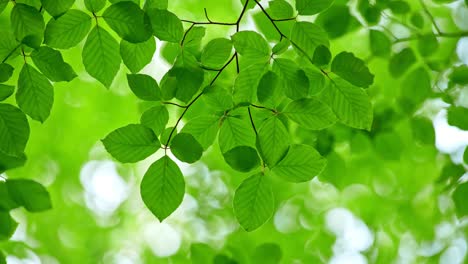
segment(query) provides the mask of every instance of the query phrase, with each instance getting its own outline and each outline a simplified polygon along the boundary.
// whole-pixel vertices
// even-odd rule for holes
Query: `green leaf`
[[[274,106],[276,105],[281,98],[281,94],[282,84],[281,80],[277,74],[271,71],[267,71],[261,78],[257,88],[257,97],[259,102],[264,103],[272,102]]]
[[[304,53],[310,59],[313,57],[316,47],[322,45],[329,48],[329,42],[327,34],[322,28],[317,25],[313,23],[307,22],[298,22],[293,25],[291,36],[291,41],[294,47],[299,50],[300,53]]]
[[[186,133],[181,132],[173,137],[170,147],[171,151],[174,155],[176,157],[181,161],[189,163],[194,163],[200,159],[203,153],[203,148],[200,144],[194,137],[193,135]]]
[[[72,9],[56,19],[52,19],[49,21],[45,30],[44,38],[44,42],[49,46],[55,48],[63,49],[67,49],[75,46],[83,40],[88,33],[91,27],[91,17],[87,14],[79,10]]]
[[[273,116],[266,120],[262,124],[258,130],[257,141],[257,145],[260,153],[263,159],[268,166],[272,167],[278,163],[285,155],[289,147],[290,143],[290,137],[288,131],[281,120],[275,116]]]
[[[220,86],[212,85],[214,86],[209,86],[204,90],[203,95],[202,97],[207,106],[211,108],[216,111],[224,112],[224,111],[232,108],[233,106],[233,98],[232,94],[227,91],[227,90]]]
[[[228,117],[224,119],[219,134],[219,144],[222,154],[238,146],[248,146],[255,147],[255,134],[251,126],[249,118],[246,114],[247,110],[245,109],[238,109],[231,111]]]
[[[468,164],[468,147],[466,147],[464,152],[463,159],[463,160],[465,164]]]
[[[298,11],[300,15],[304,15],[307,16],[316,14],[321,12],[325,10],[331,6],[333,4],[334,0],[296,0],[296,8]]]
[[[270,47],[265,39],[261,35],[254,31],[240,31],[235,34],[231,37],[232,39],[235,50],[241,55],[249,58],[253,58],[258,59],[263,62],[263,61],[267,61],[270,56]]]
[[[2,173],[10,169],[18,168],[19,167],[23,166],[27,159],[24,153],[21,153],[17,155],[11,155],[5,154],[1,149],[0,151],[0,173]]]
[[[388,6],[393,13],[396,14],[405,14],[409,12],[410,12],[411,9],[408,3],[404,1],[400,0],[393,0],[388,3]]]
[[[84,0],[85,5],[88,10],[94,13],[98,12],[103,9],[106,3],[106,0]]]
[[[424,17],[419,13],[413,13],[411,16],[410,21],[412,25],[420,29],[422,29],[424,26]]]
[[[13,73],[14,69],[11,65],[4,63],[0,63],[0,83],[8,81],[11,77]]]
[[[222,67],[227,61],[231,55],[232,51],[232,43],[230,40],[223,38],[218,38],[212,40],[205,46],[201,55],[201,63],[206,67],[214,69],[218,69]]]
[[[294,13],[293,8],[287,1],[283,0],[271,0],[273,1],[269,1],[269,10],[268,10],[271,17],[275,19],[288,19],[293,17]]]
[[[420,54],[425,57],[430,56],[436,52],[439,46],[439,42],[434,34],[428,34],[421,36],[418,40],[418,49]]]
[[[468,113],[468,108],[461,107],[457,106],[452,106],[448,108],[448,115],[447,113],[448,120],[448,124],[452,126],[455,126],[463,130],[468,130],[468,117],[467,119]]]
[[[119,43],[106,31],[102,27],[96,26],[90,33],[84,45],[82,55],[83,59],[83,63],[87,72],[109,89],[120,67],[121,59],[119,51]]]
[[[150,101],[161,101],[161,92],[159,86],[155,80],[151,76],[143,74],[127,74],[128,85],[134,94],[139,98],[143,100]]]
[[[16,95],[16,100],[21,110],[32,118],[43,123],[46,120],[50,114],[54,99],[54,90],[48,79],[34,68],[26,63],[23,67],[18,78],[18,87]]]
[[[253,102],[256,100],[257,88],[264,71],[267,65],[264,63],[260,63],[254,64],[246,68],[242,69],[242,70],[237,77],[234,84],[233,95],[234,102],[237,103]]]
[[[19,44],[16,40],[14,35],[13,34],[10,30],[0,30],[0,35],[2,36],[0,39],[0,58],[2,61],[7,59],[8,58],[12,59],[20,54]]]
[[[368,96],[364,90],[348,83],[340,78],[334,78],[332,83],[322,92],[322,96],[325,101],[333,110],[340,121],[346,125],[354,128],[370,130],[372,125],[373,115],[372,105]]]
[[[14,233],[18,225],[18,224],[11,216],[8,212],[1,212],[0,210],[0,241],[10,239],[11,237]],[[0,251],[0,258],[3,257],[3,256]],[[0,263],[5,260],[0,259]]]
[[[341,52],[334,58],[331,66],[331,70],[336,74],[346,80],[352,84],[357,86],[366,88],[373,83],[374,75],[369,72],[369,70],[365,64],[361,59],[355,57],[353,53],[345,52]]]
[[[304,70],[308,79],[309,79],[309,95],[316,95],[320,93],[328,84],[329,80],[321,71],[315,68],[309,67],[305,67]]]
[[[13,200],[8,191],[7,185],[5,181],[0,181],[0,198],[1,196],[0,203],[0,212],[3,211],[9,211],[11,210],[19,207],[19,205]]]
[[[390,40],[387,36],[387,35],[380,31],[374,30],[370,30],[369,33],[370,49],[373,55],[379,57],[386,57],[390,54],[391,50],[392,44]]]
[[[274,264],[278,264],[281,263],[282,256],[282,252],[281,248],[278,244],[272,243],[265,243],[256,247],[252,257],[252,263]]]
[[[161,134],[164,130],[168,122],[169,118],[169,113],[166,107],[164,106],[155,106],[145,111],[142,115],[140,121],[140,123],[152,129],[155,134],[157,135],[161,135]]]
[[[133,163],[144,159],[148,157],[160,148],[160,143],[157,137],[151,129],[143,125],[135,124],[131,124],[118,129],[112,132],[104,139],[102,141],[106,149],[114,158],[123,163]]]
[[[426,100],[429,95],[431,94],[432,90],[431,82],[429,74],[423,67],[419,67],[408,74],[404,79],[401,86],[401,97],[407,100],[415,105],[418,105]]]
[[[24,4],[17,3],[13,8],[11,12],[11,24],[15,35],[17,40],[26,44],[31,47],[35,47],[39,46],[42,41],[45,26],[44,19],[42,15],[38,10],[31,6]]]
[[[165,41],[178,43],[182,40],[184,33],[183,25],[179,18],[174,14],[166,10],[154,9],[150,9],[146,12],[150,18],[151,23],[153,30],[154,35],[159,39]]]
[[[132,73],[136,73],[140,71],[147,65],[150,63],[156,50],[156,40],[152,37],[146,41],[141,43],[131,43],[123,39],[120,44],[120,52],[123,62]]]
[[[156,217],[161,221],[165,219],[169,216],[178,208],[182,201],[185,193],[185,182],[182,173],[176,163],[167,156],[164,156],[150,166],[148,170],[145,174],[140,187],[141,196],[145,204]]]
[[[208,147],[212,145],[217,136],[219,128],[220,120],[219,116],[207,115],[203,115],[195,118],[191,120],[185,125],[181,131],[181,133],[187,133],[192,135],[200,144],[205,151]]]
[[[406,48],[395,54],[391,57],[389,64],[389,70],[391,75],[395,78],[401,77],[416,61],[416,58],[414,53],[412,49],[410,48]]]
[[[321,156],[313,147],[306,145],[291,145],[286,155],[277,165],[272,168],[272,172],[279,177],[287,181],[296,183],[309,181],[322,172],[326,165],[326,159]]]
[[[37,182],[32,180],[22,179],[16,179],[14,180],[9,180],[6,182],[7,188],[11,198],[19,205],[23,207],[30,212],[40,212],[51,209],[52,205],[49,193],[47,191],[44,186]]]
[[[152,36],[152,31],[151,26],[149,19],[140,7],[136,4],[127,0],[122,2],[118,2],[112,5],[106,9],[102,16],[108,25],[120,36],[125,40],[134,43],[139,43],[143,42],[147,40]]]
[[[254,148],[247,146],[237,146],[228,151],[223,154],[224,159],[229,166],[235,170],[242,172],[248,172],[260,166],[260,159],[257,152]]]
[[[0,84],[0,101],[2,101],[6,99],[12,95],[14,93],[15,87],[13,86],[8,85]]]
[[[460,65],[462,66],[457,66],[453,68],[452,72],[450,73],[448,77],[450,80],[452,82],[459,85],[467,85],[468,83],[468,66],[466,65]]]
[[[319,67],[328,65],[331,59],[331,53],[327,47],[322,45],[320,45],[315,49],[314,54],[312,59],[312,63]]]
[[[200,49],[201,43],[202,40],[205,35],[206,31],[206,27],[194,26],[187,34],[184,41],[183,48],[186,52],[187,51],[198,54]]]
[[[248,232],[252,231],[258,228],[271,218],[274,212],[275,203],[272,189],[269,182],[266,180],[264,175],[260,174],[256,174],[243,181],[234,194],[233,205],[235,215],[241,226]]]
[[[308,96],[309,92],[309,81],[304,71],[298,67],[298,65],[293,61],[289,59],[282,58],[278,58],[274,60],[272,69],[280,78],[283,82],[285,89],[285,95],[293,100],[303,98]]]
[[[201,86],[203,82],[204,78],[204,72],[199,68],[175,67],[169,71],[170,76],[174,77],[176,82],[176,90],[175,97],[180,100],[184,102],[188,102],[197,92]]]
[[[17,155],[22,154],[24,150],[29,137],[30,131],[29,125],[26,116],[19,109],[12,105],[0,103],[0,151],[8,155]]]
[[[163,9],[167,9],[168,7],[168,0],[147,0],[145,1],[144,10],[153,9],[151,8]]]
[[[42,5],[45,10],[52,16],[55,17],[61,15],[69,10],[72,5],[74,4],[75,0],[41,0]]]
[[[272,53],[276,55],[279,55],[286,51],[289,47],[291,43],[287,38],[282,38],[280,42],[275,45],[272,49]]]
[[[351,14],[348,6],[344,4],[336,4],[331,7],[323,12],[319,14],[315,21],[318,26],[322,27],[327,34],[330,39],[335,39],[343,36],[350,31],[359,23]]]
[[[331,108],[325,104],[318,100],[311,98],[306,99],[301,99],[293,101],[287,105],[283,112],[289,118],[303,127],[307,129],[315,130],[319,130],[327,128],[331,126],[336,123],[337,119]]]
[[[68,82],[74,79],[77,75],[69,64],[64,61],[60,52],[48,47],[44,46],[36,50],[31,53],[31,57],[36,67],[50,80],[55,82],[66,81]]]
[[[453,191],[452,197],[454,201],[456,209],[457,214],[460,218],[465,216],[468,215],[468,204],[466,201],[466,197],[468,197],[468,182],[463,182],[465,183],[460,184],[454,192]]]
[[[433,145],[435,142],[435,131],[432,123],[430,119],[425,118],[421,117],[416,117],[411,120],[411,124],[413,139],[422,144]]]
[[[6,262],[6,258],[2,252],[0,250],[0,264],[7,264]],[[6,6],[7,1],[5,4]],[[0,9],[1,10],[1,6]],[[0,12],[1,14],[1,11]]]

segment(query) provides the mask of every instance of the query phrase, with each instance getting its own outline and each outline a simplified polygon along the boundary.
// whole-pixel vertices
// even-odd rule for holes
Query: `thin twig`
[[[442,33],[440,29],[435,21],[434,17],[432,15],[428,9],[426,5],[423,1],[424,0],[421,0],[419,1],[424,11],[427,15],[431,21],[431,22],[434,26],[435,30],[436,28],[437,33],[441,34]]]
[[[247,107],[248,111],[251,124],[254,131],[256,135],[258,135],[256,127],[254,123],[250,108],[251,107]]]
[[[176,103],[170,102],[162,102],[162,104],[173,105],[174,105],[180,108],[187,108],[187,106],[184,106]]]

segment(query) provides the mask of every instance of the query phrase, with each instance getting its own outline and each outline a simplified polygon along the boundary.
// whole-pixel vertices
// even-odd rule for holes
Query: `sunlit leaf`
[[[296,0],[296,8],[298,11],[300,15],[313,15],[318,13],[328,8],[333,4],[334,0]]]
[[[195,118],[191,120],[185,125],[181,131],[181,133],[187,133],[192,135],[200,144],[203,148],[205,150],[212,145],[217,136],[219,128],[220,120],[219,116],[207,115],[203,115]]]
[[[257,142],[257,146],[262,157],[265,162],[269,167],[273,167],[275,165],[285,156],[290,144],[290,140],[288,131],[280,119],[276,117],[271,117],[262,123],[261,127],[258,129]]]
[[[43,36],[45,27],[44,19],[42,15],[38,10],[31,6],[24,4],[18,4],[15,5],[11,12],[11,22],[16,39],[32,47],[38,47],[42,41]]]
[[[91,27],[91,17],[87,14],[79,10],[72,9],[56,19],[52,19],[49,21],[45,30],[44,38],[44,42],[51,47],[62,49],[67,49],[77,45],[77,44],[83,40],[88,33]]]
[[[146,41],[141,43],[131,43],[127,41],[122,40],[120,44],[120,52],[123,62],[132,73],[136,73],[140,71],[147,65],[150,63],[156,50],[156,44],[155,39],[152,37]]]
[[[212,40],[207,44],[203,50],[201,57],[201,63],[206,67],[216,69],[221,68],[224,64],[229,58],[232,52],[232,44],[230,40],[223,38],[218,38]]]
[[[154,35],[159,39],[164,41],[175,42],[181,42],[184,32],[183,28],[182,23],[176,15],[166,10],[154,9],[150,9],[146,12],[150,18],[151,23],[153,30]]]
[[[293,101],[289,103],[283,111],[284,114],[292,120],[305,128],[313,130],[319,130],[327,128],[331,126],[336,123],[337,119],[331,108],[325,104],[318,100],[311,98],[307,99],[302,99]]]
[[[203,152],[203,148],[200,144],[194,137],[194,136],[188,133],[181,132],[173,137],[172,141],[170,146],[171,150],[175,157],[184,162],[191,163],[198,161],[201,157]]]
[[[160,135],[163,131],[167,124],[169,119],[169,113],[166,107],[162,106],[155,106],[145,111],[142,115],[140,121],[140,123],[152,129],[156,135]]]
[[[299,22],[295,23],[291,33],[291,41],[294,47],[298,49],[301,52],[306,54],[309,58],[313,57],[316,47],[322,45],[326,47],[330,46],[327,34],[322,28],[317,25],[313,23],[307,22]]]

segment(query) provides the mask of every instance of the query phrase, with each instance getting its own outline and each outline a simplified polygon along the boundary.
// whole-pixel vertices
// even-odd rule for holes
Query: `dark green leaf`
[[[45,37],[44,41],[48,46],[61,49],[67,49],[75,46],[84,39],[84,38],[88,33],[91,27],[91,17],[85,13],[81,11],[72,9],[66,13],[56,19],[51,19],[48,23],[46,28],[44,37]]]
[[[203,82],[204,78],[204,72],[199,68],[176,67],[169,72],[170,76],[174,77],[176,82],[176,90],[175,97],[180,100],[184,102],[188,102],[197,92],[201,86]]]
[[[106,4],[106,0],[84,0],[85,5],[88,10],[94,13],[95,13],[99,11],[104,8],[105,4]]]
[[[140,123],[152,129],[156,135],[161,135],[167,124],[169,119],[169,113],[166,107],[164,106],[155,106],[145,111],[142,115],[140,121]]]
[[[25,4],[21,4],[17,3],[13,8],[11,12],[11,24],[15,35],[17,40],[26,44],[32,47],[38,47],[42,41],[45,25],[44,20],[42,14],[38,10],[31,6]]]
[[[134,94],[139,98],[143,100],[150,101],[157,101],[161,100],[161,92],[159,87],[156,81],[151,76],[143,74],[127,74],[128,85]]]
[[[387,35],[380,31],[374,30],[370,30],[369,33],[370,47],[371,51],[374,56],[382,57],[386,57],[390,54],[391,50],[392,44],[390,40],[387,36]]]
[[[313,15],[321,12],[328,8],[333,4],[334,0],[296,0],[296,8],[298,11],[300,15]]]
[[[456,208],[457,215],[460,217],[464,217],[464,216],[468,215],[468,202],[467,204],[466,199],[468,196],[468,182],[463,182],[465,183],[460,184],[454,192],[453,191],[452,197],[454,201]]]
[[[303,53],[310,59],[312,58],[316,48],[321,45],[329,48],[329,42],[327,34],[322,28],[317,25],[313,23],[307,22],[298,22],[294,24],[291,35],[291,41],[293,44],[293,46]]]
[[[110,87],[120,67],[121,59],[119,51],[119,44],[110,34],[101,27],[96,26],[90,33],[83,48],[82,56],[83,58],[83,63],[87,72],[108,88]]]
[[[141,43],[131,43],[123,39],[120,44],[120,52],[123,62],[132,73],[136,73],[142,70],[146,65],[150,63],[156,50],[156,42],[153,36],[146,41]]]
[[[330,39],[334,39],[342,36],[349,32],[352,26],[357,23],[355,19],[351,14],[348,6],[343,4],[338,4],[331,7],[323,12],[319,14],[315,21],[317,25],[323,28],[327,35]]]
[[[5,154],[1,149],[0,152],[0,173],[2,173],[10,169],[12,169],[23,166],[27,159],[24,153],[21,153],[17,155],[11,155]]]
[[[219,124],[220,118],[217,116],[207,115],[203,115],[195,118],[191,120],[185,125],[181,131],[181,133],[187,133],[192,135],[200,144],[205,151],[208,147],[212,145],[217,136],[219,128]]]
[[[260,166],[260,160],[257,152],[254,148],[247,146],[238,146],[224,153],[223,154],[224,159],[229,166],[234,169],[238,171],[244,172],[248,172]]]
[[[463,160],[465,164],[468,164],[468,147],[466,147],[464,152],[463,159]]]
[[[322,172],[326,165],[326,159],[321,156],[315,149],[307,145],[291,145],[286,155],[277,165],[272,168],[272,172],[279,177],[287,181],[294,182],[302,182],[309,181]]]
[[[421,117],[415,117],[417,118],[413,118],[411,123],[412,131],[413,138],[418,142],[422,144],[433,145],[435,142],[435,131],[432,123],[429,119]]]
[[[369,70],[365,64],[361,59],[355,57],[353,53],[345,52],[341,52],[334,58],[331,66],[331,70],[338,75],[352,84],[357,86],[366,88],[373,83],[374,75],[369,72]]]
[[[7,104],[0,103],[0,151],[8,155],[14,155],[14,156],[22,154],[24,150],[29,137],[30,131],[29,125],[26,116],[19,109],[14,106]]]
[[[8,85],[0,84],[0,101],[2,101],[6,99],[12,95],[14,93],[15,87],[13,86]]]
[[[70,7],[74,4],[75,0],[41,0],[42,5],[43,7],[51,16],[55,17],[60,15],[68,11]]]
[[[336,123],[337,119],[335,115],[330,107],[318,100],[311,98],[307,99],[302,99],[294,101],[287,105],[283,112],[284,114],[292,120],[305,128],[313,130],[319,130],[327,128],[331,126]]]
[[[438,40],[434,34],[428,34],[421,36],[418,40],[418,45],[419,53],[423,56],[429,56],[435,53],[439,46]]]
[[[254,102],[257,92],[257,88],[261,78],[264,72],[266,67],[266,63],[259,63],[257,64],[253,64],[242,70],[235,80],[233,92],[233,98],[235,103],[241,103],[250,102],[248,103]]]
[[[245,179],[237,189],[234,195],[233,206],[236,217],[242,227],[249,232],[258,228],[271,218],[274,212],[275,203],[273,193],[270,184],[262,174],[257,174]]]
[[[272,167],[278,163],[285,155],[289,147],[290,141],[290,137],[288,131],[280,119],[275,116],[264,121],[258,130],[257,141],[257,145],[260,153],[263,159],[268,166]]]
[[[143,42],[147,40],[152,36],[152,32],[151,25],[148,18],[138,5],[132,2],[126,1],[118,2],[112,5],[106,9],[102,16],[108,25],[120,36],[125,40],[134,43],[139,43]]]
[[[277,74],[271,71],[267,71],[261,78],[257,88],[257,95],[258,101],[262,103],[273,102],[273,106],[274,105],[278,104],[278,100],[281,96],[281,92],[282,84],[281,80]]]
[[[412,25],[420,29],[422,29],[424,26],[424,17],[419,13],[413,13],[411,16],[410,21]]]
[[[452,71],[449,75],[448,77],[450,80],[452,82],[459,85],[467,85],[468,83],[468,66],[466,65],[462,65],[460,66],[454,67]]]
[[[431,86],[431,82],[429,74],[423,67],[419,67],[408,74],[404,79],[401,86],[401,97],[402,97],[413,104],[418,105],[426,100],[429,95],[431,94],[432,90]]]
[[[149,15],[154,35],[159,39],[164,41],[175,42],[179,42],[183,39],[184,31],[182,23],[176,15],[166,10],[154,9],[150,9],[146,12]]]
[[[50,196],[44,186],[37,182],[32,180],[22,179],[17,179],[13,180],[7,180],[6,185],[11,198],[20,206],[24,207],[27,211],[32,212],[40,212],[51,209],[52,207]]]
[[[272,18],[277,19],[285,19],[292,18],[294,14],[293,13],[293,8],[287,1],[283,0],[271,0],[273,1],[269,1],[269,10],[268,10]]]
[[[34,68],[26,63],[23,67],[18,78],[18,87],[16,95],[16,100],[21,110],[32,118],[43,123],[47,119],[50,114],[54,99],[54,90],[48,79]]]
[[[64,61],[60,52],[48,47],[44,46],[36,50],[31,53],[31,57],[36,67],[50,80],[55,82],[66,81],[68,82],[74,79],[77,75],[69,64]]]
[[[320,45],[315,49],[314,54],[312,59],[312,63],[319,67],[328,65],[331,59],[331,53],[327,47],[322,45]]]
[[[468,117],[467,119],[468,113],[468,108],[453,106],[451,106],[448,110],[448,124],[452,126],[455,126],[463,130],[468,130]]]
[[[18,207],[20,206],[12,199],[12,198],[9,193],[6,182],[4,181],[0,181],[0,198],[1,196],[0,203],[0,212],[3,211],[9,211]]]
[[[178,208],[182,201],[185,193],[185,182],[182,173],[176,163],[167,156],[164,156],[150,166],[148,170],[145,174],[140,187],[141,196],[145,204],[156,217],[161,221],[165,219],[170,215]]]
[[[112,132],[104,139],[102,141],[106,149],[114,158],[123,163],[133,163],[144,159],[148,157],[160,148],[160,143],[157,137],[151,129],[143,125],[135,124],[131,124],[118,129]]]
[[[10,30],[1,30],[0,28],[0,35],[2,36],[0,39],[0,58],[2,61],[7,59],[8,58],[12,59],[20,54],[19,44],[16,40],[14,35],[13,34]]]
[[[274,264],[278,264],[281,262],[282,256],[282,252],[281,248],[278,244],[272,243],[265,243],[256,247],[252,257],[252,261],[253,263]]]
[[[11,65],[4,63],[0,63],[0,83],[8,81],[11,77],[13,73],[14,69]]]
[[[230,40],[223,38],[218,38],[212,40],[205,46],[201,55],[201,63],[206,67],[214,69],[219,69],[224,65],[231,55],[232,51],[232,43]]]
[[[398,53],[393,55],[390,60],[389,65],[389,70],[392,76],[396,78],[400,77],[416,62],[416,58],[414,53],[412,49],[410,48],[405,48]]]
[[[0,241],[10,239],[11,237],[14,233],[18,225],[18,224],[11,216],[8,212],[1,212],[0,210]],[[0,251],[0,258],[2,258],[3,257]],[[0,259],[0,263],[5,260]]]
[[[161,9],[167,9],[168,5],[168,0],[146,0],[145,2],[144,9],[146,10],[154,8]]]
[[[174,136],[170,145],[171,151],[174,155],[176,157],[181,161],[189,163],[193,163],[199,160],[203,153],[203,148],[197,140],[190,134],[182,132]]]
[[[289,59],[279,58],[274,60],[273,65],[273,71],[282,79],[285,90],[285,95],[293,100],[303,98],[308,96],[309,92],[309,81],[304,71],[298,67],[296,63]]]
[[[388,6],[393,13],[396,14],[404,14],[408,13],[411,9],[408,3],[404,1],[400,0],[393,0],[388,3]]]

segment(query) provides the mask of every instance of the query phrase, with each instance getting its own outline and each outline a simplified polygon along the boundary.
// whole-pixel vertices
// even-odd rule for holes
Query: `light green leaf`
[[[466,108],[459,106],[452,106],[448,108],[448,115],[447,113],[448,120],[448,124],[452,126],[455,126],[463,130],[468,130],[468,117],[467,119],[468,113],[468,108]]]
[[[198,54],[201,44],[201,42],[206,32],[206,28],[204,27],[198,26],[194,26],[187,34],[184,41],[183,48],[186,52],[187,51]]]
[[[302,99],[293,101],[287,105],[283,112],[289,118],[303,127],[308,129],[315,130],[319,130],[327,128],[331,126],[336,123],[337,119],[331,108],[325,104],[318,100],[311,98],[306,99]]]
[[[26,116],[17,108],[11,105],[0,103],[0,149],[4,154],[16,156],[22,154],[24,150],[29,137],[30,131],[29,125]]]
[[[248,232],[252,231],[258,228],[271,218],[274,212],[275,203],[273,193],[270,184],[262,174],[257,174],[245,179],[237,189],[234,195],[233,206],[235,215],[241,226]]]
[[[332,83],[322,92],[322,96],[325,101],[333,110],[340,121],[346,125],[354,128],[370,130],[372,125],[373,117],[373,112],[372,105],[368,96],[364,90],[358,87],[352,85],[340,78],[334,78]]]
[[[395,132],[387,132],[379,133],[375,136],[374,140],[375,144],[375,149],[376,153],[380,154],[381,157],[387,160],[399,160],[403,150],[402,141],[401,137]]]
[[[278,75],[283,82],[285,89],[285,95],[293,100],[296,99],[307,97],[309,93],[309,81],[304,71],[298,67],[298,65],[293,61],[289,59],[281,58],[276,58],[273,63],[273,71],[278,74]]]
[[[468,83],[468,66],[466,65],[462,65],[460,66],[454,67],[452,71],[449,75],[448,77],[450,80],[452,82],[459,85],[467,85]]]
[[[20,53],[19,44],[16,40],[14,35],[13,34],[10,30],[0,30],[0,35],[2,36],[0,39],[0,57],[1,61],[6,60],[7,57],[11,59],[19,55]]]
[[[181,133],[187,133],[192,135],[200,144],[205,151],[208,147],[212,145],[217,136],[219,128],[220,120],[219,116],[207,115],[203,115],[195,118],[191,120],[185,125],[181,131]]]
[[[298,22],[293,25],[291,36],[291,41],[294,47],[299,50],[300,53],[304,53],[310,59],[313,57],[316,47],[322,45],[329,48],[329,42],[327,34],[321,27],[313,23],[309,22]]]
[[[132,73],[136,73],[142,70],[146,65],[150,63],[156,50],[156,42],[153,36],[146,41],[141,43],[131,43],[123,39],[120,44],[120,52],[123,62]]]
[[[147,40],[152,36],[152,32],[151,25],[149,19],[140,7],[136,4],[127,0],[122,2],[118,2],[112,5],[106,9],[102,16],[108,25],[120,36],[125,40],[134,43],[139,43],[143,42]]]
[[[48,47],[44,46],[36,50],[31,53],[31,57],[36,67],[50,80],[55,82],[66,81],[68,82],[74,79],[77,75],[69,64],[64,61],[60,52]]]
[[[8,81],[11,77],[13,73],[14,69],[11,65],[4,63],[0,63],[0,83]]]
[[[96,26],[90,33],[83,48],[82,56],[83,58],[83,63],[87,72],[108,88],[110,87],[120,67],[121,58],[119,51],[119,43],[106,31],[103,28]]]
[[[391,75],[396,78],[400,77],[416,62],[416,58],[414,53],[412,49],[410,48],[405,48],[398,53],[392,56],[389,62],[389,70]]]
[[[242,172],[248,172],[260,166],[260,159],[257,152],[254,148],[247,146],[237,146],[226,152],[223,155],[225,161],[229,166],[235,170]]]
[[[142,115],[140,121],[140,123],[152,129],[155,134],[157,135],[161,135],[167,124],[169,119],[169,113],[166,107],[164,106],[155,106],[145,111]]]
[[[276,55],[279,55],[286,51],[289,47],[291,43],[287,38],[282,38],[280,42],[275,45],[272,49],[272,53]]]
[[[257,88],[261,78],[262,77],[267,65],[264,63],[257,63],[259,64],[254,64],[242,70],[237,77],[234,84],[233,97],[235,103],[253,102],[256,100]]]
[[[290,137],[288,131],[280,119],[274,116],[266,120],[262,124],[258,130],[257,141],[257,147],[263,159],[268,166],[272,167],[278,163],[285,155],[289,147],[290,143]]]
[[[432,90],[431,82],[429,74],[423,67],[419,67],[408,74],[404,79],[401,85],[401,97],[407,100],[415,105],[418,105],[426,100],[429,95],[431,94]]]
[[[14,93],[15,87],[13,86],[8,85],[0,84],[0,101],[6,100],[9,97]]]
[[[231,37],[232,39],[235,50],[241,55],[246,57],[258,59],[262,61],[267,61],[270,56],[271,50],[270,52],[270,47],[265,39],[261,35],[254,31],[240,31],[235,34]]]
[[[32,118],[43,123],[49,116],[53,104],[54,96],[53,86],[52,86],[47,78],[27,63],[23,67],[18,78],[18,87],[16,95],[16,100],[21,110]]]
[[[204,48],[201,55],[201,63],[206,67],[214,69],[218,69],[222,67],[230,57],[232,52],[232,44],[230,40],[223,38],[218,38],[210,41]]]
[[[44,41],[48,46],[61,49],[67,49],[75,46],[82,41],[89,31],[91,27],[91,17],[87,14],[79,10],[72,9],[56,19],[51,19],[48,23],[46,28],[44,37]]]
[[[322,172],[326,165],[326,159],[321,156],[313,147],[306,145],[291,145],[286,155],[277,165],[272,168],[272,172],[279,177],[287,181],[294,182],[304,182],[312,180],[316,176]]]
[[[34,47],[38,47],[42,41],[45,26],[44,19],[42,15],[38,10],[31,6],[24,4],[17,3],[13,8],[11,12],[11,24],[15,35],[17,40],[22,42],[29,46]]]
[[[218,141],[219,139],[219,144],[222,154],[238,146],[255,146],[255,134],[251,126],[249,118],[246,114],[248,110],[244,109],[238,109],[231,111],[228,117],[224,119],[220,131]]]
[[[85,5],[88,10],[94,13],[98,12],[103,9],[106,3],[106,0],[84,0]]]
[[[288,19],[293,17],[294,13],[293,8],[287,1],[283,0],[271,0],[273,1],[269,1],[269,10],[268,10],[272,18],[277,19]]]
[[[40,212],[51,209],[52,205],[49,193],[47,191],[44,186],[37,182],[32,180],[22,179],[17,179],[13,180],[8,180],[6,183],[7,188],[11,198],[20,206],[24,207],[27,211],[32,212]]]
[[[42,5],[45,10],[52,16],[55,17],[61,15],[69,10],[70,7],[74,4],[75,0],[41,0]]]
[[[165,219],[169,216],[178,208],[182,201],[185,193],[185,182],[182,173],[176,163],[167,156],[165,156],[153,163],[145,174],[140,187],[141,196],[145,204],[154,215],[161,221]]]
[[[1,222],[0,229],[0,241],[7,240],[11,238],[11,237],[14,233],[18,225],[18,223],[13,219],[9,213],[10,212],[4,212],[0,211],[0,224]],[[3,259],[2,261],[3,253],[2,255],[0,251],[0,263],[5,260]]]
[[[174,14],[166,10],[154,9],[150,9],[146,12],[150,18],[151,23],[153,30],[154,35],[159,39],[164,41],[173,42],[179,42],[182,40],[184,33],[183,25],[179,18]]]
[[[390,40],[387,36],[387,35],[380,31],[374,30],[370,30],[369,33],[370,49],[373,55],[375,56],[382,57],[386,57],[390,54],[391,50],[392,44]]]
[[[173,137],[170,147],[171,151],[174,155],[176,157],[181,161],[189,163],[193,163],[199,160],[203,153],[203,148],[200,144],[194,137],[193,135],[186,133],[182,133],[182,132]]]
[[[161,101],[161,92],[159,87],[156,81],[151,76],[143,74],[127,74],[128,85],[134,94],[139,98],[143,100],[150,101]]]
[[[453,191],[452,197],[454,201],[456,209],[457,214],[459,217],[463,217],[467,215],[468,215],[468,204],[466,201],[466,197],[468,197],[468,182],[463,182],[465,183],[460,184],[454,192]]]
[[[233,98],[232,94],[222,87],[220,86],[212,85],[214,86],[209,86],[205,88],[204,92],[202,97],[207,106],[211,108],[216,111],[219,111],[224,112],[224,111],[232,108],[233,106]]]
[[[305,67],[304,70],[308,79],[309,79],[309,94],[312,95],[316,95],[320,93],[328,84],[329,80],[321,71],[315,68],[309,67]]]
[[[331,70],[338,75],[352,84],[357,86],[366,88],[373,83],[374,75],[370,73],[368,68],[362,60],[356,57],[355,57],[353,53],[345,52],[341,52],[334,58],[331,66]]]
[[[331,6],[333,4],[334,0],[296,0],[296,8],[298,11],[300,15],[302,15],[307,16],[316,14],[321,12],[325,10]]]
[[[123,163],[133,163],[144,159],[148,157],[160,148],[160,143],[157,137],[151,129],[143,125],[135,124],[131,124],[118,129],[112,132],[104,139],[102,141],[106,149],[114,158]]]

